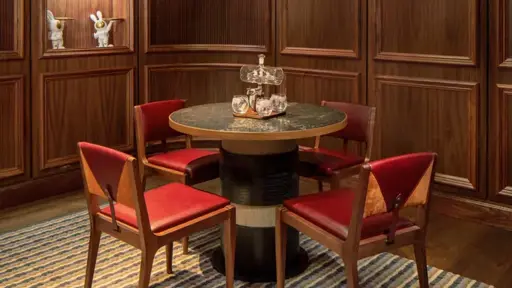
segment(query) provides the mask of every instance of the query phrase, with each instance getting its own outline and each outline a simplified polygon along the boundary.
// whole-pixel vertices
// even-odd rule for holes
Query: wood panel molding
[[[187,43],[171,44],[157,45],[151,43],[151,24],[150,20],[153,14],[152,8],[154,0],[149,0],[147,1],[142,1],[144,17],[145,20],[141,29],[144,29],[144,51],[146,54],[151,53],[163,53],[193,51],[222,52],[245,52],[266,53],[270,52],[272,43],[273,27],[273,22],[272,17],[276,0],[257,0],[260,1],[265,1],[267,4],[267,9],[265,12],[265,27],[261,27],[266,32],[264,45],[227,44],[213,43],[206,44],[202,43]],[[240,1],[240,3],[248,3],[255,0],[247,0],[245,1]],[[186,32],[191,33],[191,30]]]
[[[354,2],[354,10],[350,14],[354,15],[353,30],[354,28],[353,47],[350,49],[331,49],[325,48],[303,47],[298,47],[288,46],[287,34],[289,27],[288,20],[289,16],[288,9],[290,5],[297,5],[295,4],[291,4],[289,0],[279,0],[281,6],[280,21],[280,31],[279,35],[280,49],[280,54],[291,55],[316,56],[348,58],[351,59],[359,59],[360,54],[361,28],[360,22],[361,16],[361,0],[349,0]],[[330,32],[339,32],[335,26]],[[315,5],[321,5],[316,2],[321,2],[321,0],[315,0]],[[329,9],[329,5],[323,5],[328,9]],[[318,32],[319,33],[326,33],[327,31]],[[331,35],[331,37],[336,37],[336,35]],[[316,20],[320,21],[321,19]]]
[[[510,129],[512,129],[512,125],[506,117],[512,112],[508,110],[512,103],[512,85],[506,85],[501,84],[497,85],[498,91],[498,103],[497,107],[499,109],[497,117],[499,123],[495,123],[500,127],[496,130],[498,134],[496,139],[494,138],[498,147],[496,151],[498,153],[499,165],[498,171],[493,171],[498,175],[492,175],[495,179],[497,186],[495,191],[490,191],[493,193],[497,193],[496,196],[503,196],[508,198],[512,197],[512,183],[508,176],[510,169],[512,169],[509,164],[510,153],[512,153],[509,147],[512,147],[512,143],[509,143],[509,137]]]
[[[468,136],[467,163],[467,178],[463,177],[443,174],[438,172],[435,178],[437,182],[470,190],[477,190],[478,184],[478,150],[477,146],[478,140],[478,122],[479,84],[472,82],[449,81],[432,79],[416,78],[377,75],[375,78],[376,86],[376,98],[377,104],[386,95],[382,95],[383,86],[395,86],[407,88],[416,88],[440,91],[449,91],[466,93],[467,99],[466,107],[461,107],[461,109],[467,109],[467,115],[469,122],[466,127]],[[380,144],[382,136],[378,134],[377,139]],[[465,127],[457,127],[463,129]],[[380,127],[377,131],[381,130]]]
[[[413,53],[404,53],[393,51],[384,51],[383,46],[383,39],[387,33],[396,33],[396,31],[384,31],[382,20],[383,11],[386,1],[380,0],[372,0],[374,11],[374,13],[369,16],[374,18],[375,31],[374,35],[375,51],[374,59],[377,60],[406,62],[429,63],[464,66],[478,66],[478,54],[479,16],[479,0],[468,0],[471,4],[467,12],[470,20],[468,30],[469,45],[467,48],[467,55],[444,55]],[[390,9],[401,9],[390,4],[388,2],[386,6]],[[413,3],[421,3],[419,1]]]
[[[7,85],[12,86],[14,93],[10,95],[8,94],[0,94],[0,97],[11,97],[14,104],[14,108],[12,112],[12,119],[5,119],[4,120],[0,114],[0,118],[4,124],[10,125],[14,135],[0,135],[5,138],[6,141],[12,141],[12,148],[15,150],[9,151],[2,150],[2,154],[7,155],[13,155],[14,159],[14,163],[9,167],[0,169],[0,179],[21,175],[25,173],[25,160],[24,156],[25,152],[24,133],[24,87],[24,75],[15,75],[11,76],[0,76],[0,86]]]
[[[184,71],[188,72],[199,71],[220,71],[224,70],[235,71],[239,71],[244,64],[228,63],[180,63],[178,64],[167,64],[149,65],[145,65],[144,70],[144,85],[145,89],[143,97],[143,102],[147,103],[152,101],[151,97],[152,93],[150,82],[151,73],[165,72]],[[246,91],[240,91],[239,94],[244,94]]]
[[[360,97],[361,99],[361,73],[357,72],[336,71],[332,70],[325,70],[309,69],[290,67],[282,67],[287,76],[295,76],[310,77],[322,79],[332,79],[340,81],[348,81],[351,91],[350,95],[350,99],[337,99],[335,100],[342,101],[346,101],[350,100],[354,103],[362,103]],[[323,98],[316,101],[317,105],[322,100],[329,100],[334,101],[335,99],[331,99]],[[327,97],[324,94],[323,97]]]
[[[123,123],[126,134],[121,144],[112,146],[112,148],[125,151],[133,148],[133,125],[134,87],[134,67],[126,67],[124,68],[118,68],[98,69],[74,72],[42,73],[40,77],[40,89],[39,110],[40,120],[37,128],[39,131],[39,164],[40,170],[48,169],[61,166],[65,169],[70,168],[69,164],[76,163],[79,159],[78,155],[74,153],[66,156],[53,158],[49,156],[48,131],[48,117],[49,111],[48,102],[52,95],[48,92],[48,87],[52,82],[61,81],[70,81],[80,79],[88,79],[102,77],[103,81],[107,81],[106,78],[113,76],[125,76],[124,84],[126,91],[124,113],[126,114]],[[87,107],[82,107],[82,113],[75,117],[87,117]],[[91,141],[87,135],[83,135],[84,137],[79,141]],[[104,95],[99,92],[98,97],[103,97]],[[97,100],[102,102],[103,98]],[[71,94],[72,91],[65,91]],[[80,87],[75,88],[80,90]]]
[[[24,17],[25,5],[24,0],[10,0],[14,2],[14,11],[12,11],[14,24],[13,25],[14,29],[13,34],[14,39],[13,40],[13,49],[10,51],[0,51],[0,60],[23,59],[24,55],[25,24]]]
[[[432,212],[438,213],[460,219],[468,220],[487,225],[489,225],[512,231],[512,206],[490,202],[486,202],[447,194],[437,191],[433,193],[430,207]]]
[[[510,0],[498,0],[498,15],[493,15],[494,21],[497,21],[498,33],[498,37],[496,45],[499,59],[499,67],[505,67],[512,68],[512,55],[507,55],[510,48],[509,45],[509,34],[511,31],[509,27],[511,25],[509,12],[507,8],[510,4]]]

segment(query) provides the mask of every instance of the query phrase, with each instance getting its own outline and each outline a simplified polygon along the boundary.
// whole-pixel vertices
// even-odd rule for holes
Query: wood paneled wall
[[[512,125],[512,33],[511,27],[512,0],[171,0],[109,0],[105,1],[33,0],[1,0],[0,7],[0,134],[8,136],[0,138],[0,198],[25,185],[23,197],[36,198],[29,188],[40,183],[59,183],[61,190],[68,188],[78,179],[76,141],[86,140],[128,151],[133,150],[133,105],[158,100],[181,98],[188,99],[188,105],[227,101],[250,86],[239,80],[239,68],[245,64],[255,64],[259,53],[266,54],[266,64],[284,67],[287,76],[286,89],[290,101],[318,103],[322,100],[343,101],[377,106],[377,125],[373,159],[417,151],[431,150],[440,153],[436,188],[449,194],[450,201],[437,202],[442,209],[449,210],[452,204],[463,214],[483,220],[496,207],[502,208],[491,217],[510,220],[512,209],[508,206],[496,206],[495,203],[512,204],[512,133],[508,133]],[[99,9],[107,16],[122,17],[126,20],[118,23],[113,33],[114,49],[95,49],[96,41],[92,39],[93,27],[87,15]],[[57,15],[78,18],[69,23],[65,35],[70,51],[49,51],[44,17],[47,6]],[[460,196],[467,196],[479,200],[468,206]],[[481,205],[483,213],[471,211],[475,205]],[[37,197],[52,194],[43,189]],[[332,149],[338,143],[325,141]],[[32,62],[26,55],[32,50]]]
[[[133,43],[134,35],[125,36],[126,45],[106,49],[96,48],[97,42],[92,36],[94,30],[92,21],[88,18],[91,13],[101,9],[105,17],[111,17],[115,10],[130,12],[126,17],[125,25],[133,25],[135,2],[126,0],[88,1],[47,0],[49,1],[32,0],[32,97],[32,175],[37,178],[73,171],[78,168],[77,141],[89,141],[127,151],[134,149],[133,112],[136,92],[136,56]],[[55,15],[73,17],[77,19],[70,25],[78,25],[69,29],[69,33],[80,32],[75,36],[68,39],[72,45],[65,50],[48,52],[43,41],[35,41],[45,37],[46,32],[42,30],[41,24],[46,22],[45,8],[52,8]],[[129,31],[134,31],[134,27],[125,27]]]
[[[28,16],[27,1],[23,0],[5,0],[0,5],[0,24],[2,28],[0,36],[0,183],[7,185],[28,179],[30,166],[28,129],[29,97],[30,86],[29,59],[28,55],[29,47],[24,43],[29,43],[28,26],[24,25],[23,21]]]
[[[512,1],[508,0],[495,0],[490,6],[490,59],[489,98],[490,102],[489,133],[489,196],[493,200],[512,204],[512,41]]]
[[[275,0],[218,0],[214,1],[206,0],[141,0],[139,38],[140,96],[140,102],[179,98],[188,99],[187,105],[215,102],[230,101],[233,94],[245,93],[245,88],[239,77],[239,69],[244,64],[257,63],[257,55],[264,52],[267,56],[266,63],[274,65]]]
[[[481,198],[486,198],[486,121],[487,73],[486,20],[487,2],[478,0],[433,0],[419,1],[397,0],[369,0],[369,46],[368,103],[377,107],[375,158],[381,158],[409,152],[430,150],[439,153],[436,181],[444,185],[440,187]]]

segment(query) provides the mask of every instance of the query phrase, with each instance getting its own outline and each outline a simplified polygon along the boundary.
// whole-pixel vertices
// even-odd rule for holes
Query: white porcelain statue
[[[52,45],[53,49],[65,49],[64,44],[63,32],[64,28],[64,22],[56,19],[55,18],[53,14],[50,10],[47,10],[47,19],[49,32],[48,33],[48,39],[52,41]]]
[[[104,19],[103,21],[103,16],[101,11],[97,11],[97,17],[93,14],[90,15],[91,20],[96,24],[94,26],[96,30],[96,33],[94,33],[94,38],[98,40],[98,47],[113,47],[113,45],[109,45],[109,32],[111,31],[114,21],[111,21],[107,24]]]

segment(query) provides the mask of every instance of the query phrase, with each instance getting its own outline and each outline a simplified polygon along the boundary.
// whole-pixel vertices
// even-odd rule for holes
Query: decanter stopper
[[[258,55],[259,61],[259,65],[261,66],[265,65],[264,64],[265,55],[264,54],[260,54]]]

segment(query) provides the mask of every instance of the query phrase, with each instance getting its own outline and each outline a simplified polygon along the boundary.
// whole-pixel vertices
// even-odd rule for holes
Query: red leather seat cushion
[[[183,223],[219,209],[228,205],[230,201],[217,195],[195,189],[180,183],[172,183],[148,191],[144,194],[151,228],[154,233],[160,232],[169,228]],[[121,204],[114,204],[117,220],[133,227],[137,228],[138,224],[135,210]],[[101,213],[111,216],[111,211],[109,206],[101,210]]]
[[[330,191],[303,196],[285,201],[284,206],[290,211],[295,213],[309,221],[339,238],[343,239],[347,238],[352,212],[352,208],[354,197],[354,192],[348,189],[342,189],[340,190]],[[372,237],[386,232],[392,222],[392,213],[386,213],[364,218],[361,235],[361,239]],[[397,228],[399,229],[412,226],[414,224],[405,218],[401,218],[398,223]]]
[[[364,157],[353,155],[343,154],[342,152],[321,148],[315,148],[308,149],[302,148],[299,154],[301,165],[299,172],[302,176],[331,176],[335,171],[350,167],[364,163]]]
[[[148,162],[154,165],[160,166],[185,173],[192,177],[198,174],[213,174],[218,175],[220,154],[215,151],[200,149],[183,149],[155,155],[148,158]]]

